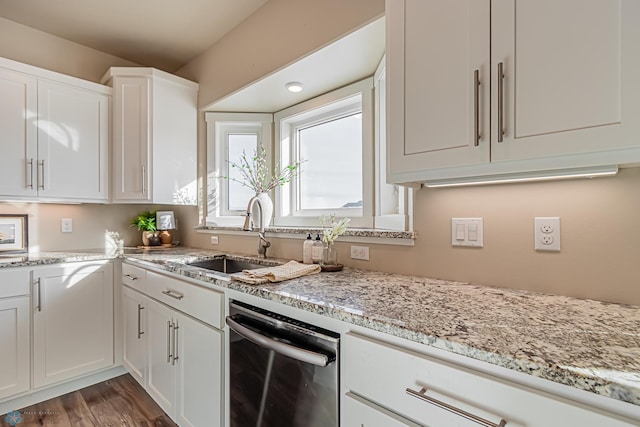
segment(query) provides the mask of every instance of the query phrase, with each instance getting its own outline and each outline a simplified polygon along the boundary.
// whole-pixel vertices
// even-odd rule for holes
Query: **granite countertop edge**
[[[545,298],[551,302],[599,308],[603,304],[611,312],[615,308],[627,317],[632,313],[626,330],[616,331],[616,339],[627,339],[632,343],[628,349],[616,349],[623,354],[637,360],[637,365],[621,356],[627,366],[620,366],[615,370],[622,378],[603,373],[605,369],[563,365],[547,355],[545,349],[540,349],[540,353],[501,351],[493,347],[499,338],[491,335],[492,329],[487,327],[488,333],[482,336],[482,331],[474,335],[473,339],[483,338],[478,342],[465,342],[464,336],[443,334],[438,328],[418,327],[392,314],[358,309],[358,303],[342,302],[335,298],[338,303],[334,304],[331,297],[324,298],[316,297],[321,276],[330,281],[339,276],[327,276],[319,275],[290,280],[282,283],[256,286],[222,278],[218,275],[207,275],[200,269],[189,267],[185,263],[229,254],[224,252],[184,248],[179,249],[150,251],[127,249],[123,252],[99,250],[51,252],[36,254],[13,254],[0,256],[0,268],[47,265],[59,263],[104,260],[120,258],[145,264],[208,284],[231,289],[395,336],[467,357],[636,405],[640,405],[640,334],[635,327],[640,325],[640,307],[621,305],[513,290],[496,288],[396,274],[346,269],[341,274],[345,279],[337,279],[337,286],[345,286],[356,277],[361,277],[360,287],[368,287],[367,282],[387,282],[391,279],[408,286],[422,287],[435,286],[442,295],[455,290],[486,292],[491,298],[527,298],[544,302]],[[375,293],[368,289],[358,289],[359,294],[371,299]],[[572,325],[562,325],[557,328],[565,334],[574,329]],[[272,265],[285,261],[271,259],[258,261],[267,265]],[[255,257],[236,254],[236,257],[256,261]],[[566,352],[570,355],[573,348],[559,348],[558,353]],[[609,330],[605,330],[601,336],[604,341]],[[310,289],[309,294],[304,293],[306,288]],[[507,334],[517,335],[518,331],[513,332]],[[498,329],[501,335],[505,329]]]

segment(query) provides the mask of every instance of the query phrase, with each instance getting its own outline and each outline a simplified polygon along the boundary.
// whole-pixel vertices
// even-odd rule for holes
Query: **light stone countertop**
[[[209,283],[239,291],[346,322],[372,329],[472,358],[640,406],[640,307],[506,289],[396,274],[350,269],[335,273],[321,273],[276,284],[252,285],[202,275],[202,270],[187,266],[186,263],[223,255],[219,252],[177,248],[157,251],[126,250],[124,255],[106,254],[102,251],[49,253],[29,257],[21,262],[3,263],[0,256],[0,267],[35,265],[123,257],[128,260],[150,263],[158,268]],[[279,260],[266,260],[271,264]]]

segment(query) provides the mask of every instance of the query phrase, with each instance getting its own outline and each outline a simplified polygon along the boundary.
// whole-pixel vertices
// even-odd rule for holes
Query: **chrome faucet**
[[[261,202],[258,196],[253,196],[249,201],[247,209],[245,221],[243,226],[243,230],[248,231],[252,231],[251,221],[252,223],[252,212],[253,206],[257,203],[259,209],[260,219],[259,229],[258,234],[259,238],[258,247],[258,256],[261,258],[266,258],[266,254],[267,248],[271,246],[271,243],[265,239],[265,219],[263,214],[263,210]]]

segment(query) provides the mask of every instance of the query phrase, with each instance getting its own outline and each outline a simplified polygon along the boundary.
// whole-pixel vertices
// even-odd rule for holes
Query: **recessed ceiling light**
[[[301,92],[303,88],[303,84],[299,82],[289,82],[284,86],[288,89],[287,90],[294,93]]]

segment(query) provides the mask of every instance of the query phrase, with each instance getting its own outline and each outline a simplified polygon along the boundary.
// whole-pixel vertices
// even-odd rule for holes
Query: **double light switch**
[[[452,246],[483,247],[483,218],[452,218]]]

